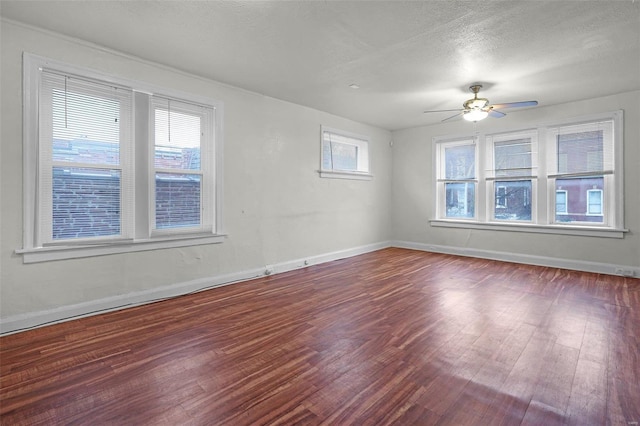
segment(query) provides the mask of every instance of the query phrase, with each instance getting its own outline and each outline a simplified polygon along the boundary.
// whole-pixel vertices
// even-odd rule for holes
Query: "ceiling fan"
[[[512,108],[534,106],[538,105],[538,101],[526,101],[506,103],[496,104],[490,105],[488,99],[478,97],[478,93],[483,86],[479,84],[474,84],[469,87],[470,91],[474,94],[474,98],[468,100],[463,103],[463,109],[436,110],[432,111],[424,111],[424,113],[445,112],[451,112],[455,111],[458,113],[441,121],[445,122],[461,116],[466,120],[476,122],[481,120],[489,116],[496,118],[504,117],[506,114],[497,110],[507,108]]]

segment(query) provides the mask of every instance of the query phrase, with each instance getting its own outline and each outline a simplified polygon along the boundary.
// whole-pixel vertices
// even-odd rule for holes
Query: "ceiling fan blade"
[[[492,110],[488,111],[489,116],[490,116],[494,118],[501,118],[505,116],[506,114],[502,112],[491,109]]]
[[[464,115],[464,111],[460,111],[459,113],[449,117],[442,120],[441,121],[441,122],[445,122],[451,120],[461,117]]]
[[[526,107],[539,105],[537,101],[531,100],[533,101],[526,101],[507,103],[497,104],[493,104],[492,107],[494,109],[510,108],[521,107]]]
[[[434,113],[443,112],[447,112],[462,111],[459,109],[447,109],[445,110],[428,110],[423,112],[426,113]]]

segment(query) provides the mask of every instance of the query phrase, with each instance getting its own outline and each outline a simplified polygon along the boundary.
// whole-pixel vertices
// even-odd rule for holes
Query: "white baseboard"
[[[221,286],[249,280],[271,274],[281,273],[317,264],[350,257],[385,248],[392,245],[387,241],[294,260],[224,275],[208,277],[151,289],[83,302],[47,310],[15,315],[0,319],[0,335],[4,335],[52,324],[149,303],[164,299],[201,291]]]
[[[626,265],[622,265],[567,259],[495,251],[458,247],[437,245],[406,241],[393,241],[391,245],[395,247],[447,254],[488,259],[518,263],[550,267],[589,272],[632,277],[640,277],[640,268]]]

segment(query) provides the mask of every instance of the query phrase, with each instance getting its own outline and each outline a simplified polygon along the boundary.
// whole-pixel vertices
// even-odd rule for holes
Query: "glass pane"
[[[183,113],[175,111],[168,111],[165,109],[155,109],[155,167],[169,169],[199,170],[201,154],[200,148],[201,138],[201,117],[197,115]]]
[[[201,220],[201,175],[181,174],[157,173],[155,181],[156,228],[159,229],[200,226]]]
[[[558,204],[558,197],[556,204],[556,222],[590,222],[601,223],[605,220],[602,215],[594,215],[589,212],[589,198],[591,193],[603,191],[604,187],[604,178],[601,176],[590,177],[570,179],[557,179],[555,183],[557,197],[560,192],[566,193],[566,200],[564,205]],[[600,211],[602,211],[602,205],[600,201]],[[560,210],[563,206],[565,210]]]
[[[327,130],[323,130],[322,135],[322,170],[329,170],[352,172],[363,172],[365,173],[369,171],[368,147],[368,141],[365,137],[361,138],[344,134],[336,133]]]
[[[455,218],[473,218],[475,214],[475,183],[445,183],[446,199],[446,217]]]
[[[530,138],[507,141],[495,142],[494,147],[495,177],[518,176],[529,176],[532,174],[531,169],[531,143]]]
[[[521,181],[495,181],[495,207],[494,218],[498,220],[512,220],[527,221],[531,220],[531,198],[532,184],[530,180],[525,180]]]
[[[590,131],[566,134],[561,134],[557,136],[557,143],[558,173],[600,172],[604,170],[603,161],[603,130]]]
[[[121,180],[120,171],[88,168],[67,168],[53,167],[53,240],[116,235],[120,235],[120,190]]]
[[[460,145],[462,146],[445,147],[445,179],[471,179],[475,178],[475,145]]]
[[[335,170],[358,171],[358,148],[356,145],[334,142],[325,142],[323,145],[323,168],[329,170]]]
[[[119,142],[120,134],[119,113],[119,102],[115,100],[61,90],[53,89],[53,160],[78,163],[119,165]]]

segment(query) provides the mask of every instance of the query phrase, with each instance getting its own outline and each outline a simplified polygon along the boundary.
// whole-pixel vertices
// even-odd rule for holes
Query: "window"
[[[537,138],[534,132],[522,132],[486,136],[487,154],[489,169],[486,176],[487,188],[487,194],[493,193],[493,204],[489,201],[488,206],[493,207],[490,216],[492,220],[503,221],[532,221],[532,206],[530,202],[536,179],[536,162],[533,154],[537,145]]]
[[[209,201],[204,195],[210,192],[202,188],[207,186],[207,177],[204,172],[209,168],[209,155],[202,156],[206,142],[204,135],[208,135],[213,117],[213,109],[203,106],[195,105],[166,98],[153,97],[153,108],[154,164],[154,186],[153,230],[182,230],[191,228],[198,229],[204,226],[208,229],[207,217],[202,215],[202,211],[210,211],[212,206],[203,206],[202,201]]]
[[[148,86],[136,88],[137,84],[31,55],[25,54],[25,234],[24,249],[17,251],[25,255],[25,262],[101,254],[221,241],[219,183],[221,143],[220,122],[222,115],[221,104],[214,101]]]
[[[567,192],[568,191],[559,189],[557,190],[556,191],[556,214],[566,214],[567,212]]]
[[[323,126],[321,130],[322,135],[321,142],[321,162],[320,177],[326,177],[356,179],[371,179],[369,164],[369,141],[368,137],[353,134],[338,130],[328,128]]]
[[[495,205],[497,209],[503,209],[507,208],[507,186],[497,186],[496,188],[495,201]]]
[[[602,199],[603,191],[600,189],[592,189],[587,191],[587,200],[588,206],[587,211],[587,215],[602,215],[603,213]]]
[[[622,156],[622,111],[579,118],[572,122],[543,126],[535,129],[496,134],[479,134],[473,137],[453,139],[445,137],[434,139],[434,151],[436,182],[435,218],[430,221],[433,226],[464,227],[582,235],[594,235],[621,238],[626,231],[623,227]]]
[[[561,211],[556,210],[555,222],[581,224],[597,224],[606,225],[616,220],[612,215],[607,216],[603,210],[603,203],[608,196],[611,201],[614,196],[615,178],[614,151],[614,119],[605,120],[551,128],[548,132],[548,143],[553,146],[549,177],[549,181],[555,185],[556,191],[561,190],[566,192],[565,210]]]
[[[438,163],[437,167],[439,200],[438,207],[441,216],[448,218],[473,219],[476,214],[476,145],[474,139],[464,139],[444,142],[438,146]]]
[[[43,68],[40,72],[39,132],[38,211],[39,224],[38,235],[42,244],[71,240],[129,238],[132,230],[128,219],[132,216],[131,191],[133,175],[130,165],[132,146],[131,117],[132,105],[132,91],[128,88],[70,76]]]

